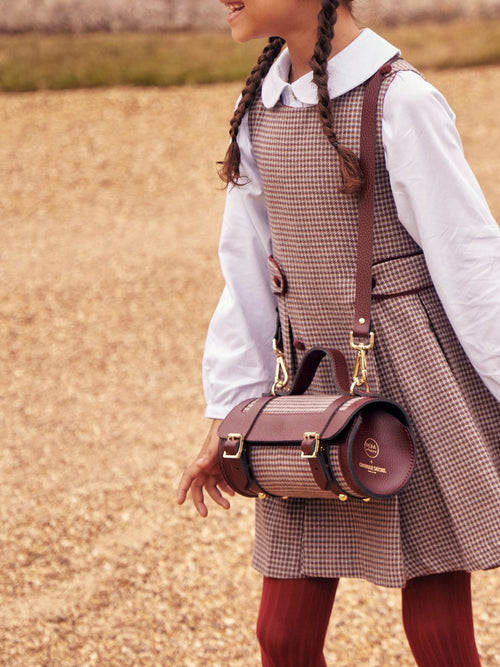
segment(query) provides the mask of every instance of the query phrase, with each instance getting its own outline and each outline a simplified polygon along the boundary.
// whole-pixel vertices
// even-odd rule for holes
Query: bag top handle
[[[339,394],[349,394],[350,381],[349,377],[349,373],[346,360],[344,356],[339,350],[329,348],[315,347],[307,350],[298,368],[294,378],[293,383],[286,395],[299,395],[304,393],[309,387],[312,381],[320,363],[325,358],[328,360],[335,387]]]

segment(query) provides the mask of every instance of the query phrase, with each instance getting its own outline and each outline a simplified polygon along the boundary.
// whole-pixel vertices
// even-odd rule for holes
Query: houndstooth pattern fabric
[[[417,465],[411,482],[397,498],[366,503],[352,498],[343,503],[328,499],[258,499],[254,566],[268,577],[360,577],[384,586],[402,587],[409,578],[443,571],[489,569],[500,564],[500,411],[498,403],[485,389],[460,346],[433,287],[422,252],[399,222],[384,161],[381,127],[381,113],[384,96],[397,71],[411,67],[399,60],[381,86],[377,130],[372,319],[376,338],[375,349],[368,354],[370,389],[401,403],[410,416],[417,445]],[[267,111],[258,99],[249,112],[252,143],[265,191],[274,256],[286,278],[287,289],[278,301],[288,368],[295,371],[305,349],[317,345],[339,348],[354,362],[348,339],[354,310],[357,230],[357,198],[339,194],[338,157],[321,130],[316,107],[288,108],[280,104]],[[364,87],[360,86],[334,101],[335,129],[340,142],[359,154],[360,119]],[[321,366],[311,387],[312,393],[329,393],[333,389],[326,367]]]
[[[282,445],[275,445],[272,449],[263,447],[257,456],[252,457],[251,462],[252,469],[259,482],[259,486],[268,493],[275,495],[293,497],[297,488],[302,488],[303,496],[312,498],[322,494],[325,498],[332,499],[332,491],[319,491],[307,459],[300,457],[300,452],[297,447]],[[280,469],[276,470],[276,455],[280,461]]]
[[[331,403],[331,399],[323,395],[310,395],[312,396],[296,395],[298,396],[276,397],[262,409],[262,414],[280,414],[321,413],[325,411]]]

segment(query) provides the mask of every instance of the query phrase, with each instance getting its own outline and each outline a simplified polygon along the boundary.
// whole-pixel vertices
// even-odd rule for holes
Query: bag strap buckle
[[[315,432],[307,432],[303,434],[303,439],[301,449],[301,458],[309,459],[313,459],[318,457],[320,446],[320,437],[319,433]],[[314,443],[314,448],[313,445],[313,441]]]
[[[230,459],[240,459],[242,455],[244,446],[244,438],[242,434],[238,433],[229,433],[227,437],[227,442],[233,443],[235,449],[235,453],[229,453],[229,451],[223,450],[223,458]],[[235,448],[237,444],[237,449]]]

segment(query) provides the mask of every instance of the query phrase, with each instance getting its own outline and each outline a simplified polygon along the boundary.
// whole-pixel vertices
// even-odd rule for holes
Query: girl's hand
[[[205,518],[208,513],[203,492],[204,488],[213,501],[225,509],[230,509],[230,504],[227,498],[222,495],[221,491],[233,496],[234,492],[226,483],[220,471],[218,463],[218,440],[217,429],[222,420],[213,420],[207,436],[198,456],[185,470],[180,481],[177,494],[177,504],[183,504],[186,499],[189,489],[191,489],[192,500],[199,514]]]

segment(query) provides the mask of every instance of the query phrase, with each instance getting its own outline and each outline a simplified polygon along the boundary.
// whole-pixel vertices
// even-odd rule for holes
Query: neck
[[[296,34],[290,35],[286,40],[291,60],[290,82],[293,82],[311,70],[310,61],[317,39],[317,26],[315,25]],[[332,41],[332,49],[330,57],[332,57],[341,51],[359,35],[360,31],[351,14],[347,8],[341,3],[337,10],[337,20],[334,29],[334,37]]]

